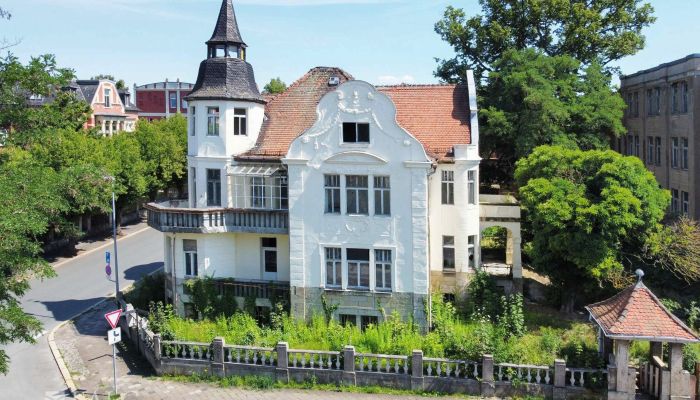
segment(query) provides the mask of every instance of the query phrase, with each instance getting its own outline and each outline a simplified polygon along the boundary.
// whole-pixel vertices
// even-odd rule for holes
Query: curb
[[[75,256],[59,262],[55,264],[51,264],[52,268],[58,268],[66,264],[82,257],[111,246],[113,246],[113,241],[109,241],[109,242],[101,245],[95,248],[87,250],[86,251]],[[147,226],[143,228],[133,232],[127,233],[129,234],[117,238],[118,242],[144,232],[151,228]]]

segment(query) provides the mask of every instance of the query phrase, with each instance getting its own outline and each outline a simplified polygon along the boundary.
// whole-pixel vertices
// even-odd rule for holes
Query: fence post
[[[288,342],[279,342],[276,347],[277,357],[277,363],[275,373],[277,382],[289,383],[288,358]]]
[[[560,359],[556,359],[554,365],[554,376],[553,399],[556,400],[561,400],[566,399],[566,365],[564,360]]]
[[[161,335],[159,334],[154,334],[153,339],[153,343],[154,357],[156,361],[160,361],[162,356],[161,341]]]
[[[224,353],[225,339],[222,337],[216,337],[212,342],[211,349],[212,353],[211,370],[212,374],[219,377],[225,377],[224,357]]]
[[[695,385],[696,396],[699,395],[700,395],[700,362],[696,362],[695,365],[694,376],[695,374],[696,380],[696,387]]]
[[[482,360],[481,398],[489,398],[495,395],[494,368],[494,360],[492,355],[483,355]]]
[[[419,391],[424,389],[423,361],[423,350],[413,350],[412,354],[411,363],[411,390],[417,390]]]
[[[345,346],[343,353],[343,384],[355,386],[356,385],[355,362],[355,350],[354,346]]]

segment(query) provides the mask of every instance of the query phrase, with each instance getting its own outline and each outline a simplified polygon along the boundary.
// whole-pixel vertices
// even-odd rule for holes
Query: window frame
[[[341,190],[341,176],[337,174],[324,174],[324,191],[325,195],[324,200],[324,213],[338,215],[342,214]]]
[[[467,173],[467,185],[468,205],[476,205],[476,190],[477,184],[476,186],[477,177],[476,179],[477,174],[476,170],[468,170]]]
[[[178,104],[177,93],[175,92],[169,92],[169,107],[171,110],[173,109],[177,110],[178,108]]]
[[[672,196],[671,209],[672,213],[676,213],[674,214],[680,213],[680,192],[678,189],[672,188],[671,191]]]
[[[476,249],[477,235],[468,235],[467,255],[468,265],[470,269],[475,270],[476,268]]]
[[[206,171],[207,193],[207,207],[221,207],[222,203],[222,194],[221,169],[208,169],[207,167]],[[210,177],[212,172],[218,172],[218,181]]]
[[[324,261],[326,274],[325,281],[325,287],[332,289],[341,289],[343,286],[343,259],[342,254],[343,252],[341,247],[334,247],[330,246],[328,247],[324,247]],[[333,274],[329,274],[329,270],[333,270]]]
[[[680,138],[680,145],[679,149],[680,161],[680,170],[689,170],[689,138]]]
[[[262,176],[251,176],[249,181],[250,189],[250,205],[252,209],[267,209],[266,204],[267,200],[266,191],[267,193],[265,178]]]
[[[391,216],[391,185],[390,176],[373,176],[374,207],[374,215],[379,216]]]
[[[196,167],[190,167],[191,181],[191,188],[190,190],[192,194],[192,206],[193,208],[197,208],[197,190]]]
[[[370,143],[371,137],[371,128],[369,122],[342,122],[342,143],[347,144],[362,144],[366,145]],[[354,126],[354,133],[349,131],[350,126]],[[366,128],[366,132],[361,131],[360,127]],[[364,137],[360,135],[366,135],[366,141]],[[354,135],[354,138],[349,136]]]
[[[689,192],[683,191],[681,191],[681,196],[680,200],[681,210],[680,210],[683,215],[689,215],[690,211],[690,199]]]
[[[443,170],[441,176],[441,199],[442,205],[455,205],[454,194],[454,170]]]
[[[365,175],[345,175],[346,208],[347,215],[369,215],[369,176]],[[354,198],[355,209],[351,210],[352,203],[350,198]],[[351,183],[351,179],[353,180],[357,179],[357,183]],[[361,187],[363,179],[365,185]],[[362,207],[363,203],[364,199],[364,208]]]
[[[220,136],[220,107],[210,106],[212,107],[207,107],[207,136],[212,137],[216,137]]]
[[[679,167],[680,156],[679,149],[680,151],[679,142],[679,138],[677,137],[672,137],[671,140],[672,145],[671,156],[671,168],[674,169],[678,169]]]
[[[234,108],[234,136],[248,136],[247,123],[247,116],[248,110],[245,108]]]
[[[197,240],[191,239],[183,239],[182,244],[183,248],[184,262],[183,262],[185,271],[184,274],[185,278],[195,278],[199,276],[198,261],[198,251]],[[194,244],[194,250],[191,250],[191,246],[186,246],[186,243],[190,245]],[[190,250],[187,250],[187,247],[190,247]]]
[[[370,249],[358,248],[346,248],[345,250],[348,280],[347,285],[348,289],[359,291],[371,291],[371,253]],[[356,259],[350,257],[350,251],[367,251],[367,259]],[[362,285],[363,271],[366,271],[367,281],[366,280],[367,286]],[[354,265],[356,269],[355,274],[351,273],[351,265]]]
[[[455,236],[443,235],[442,238],[442,270],[445,271],[454,272],[456,269],[456,263],[455,240]],[[451,252],[452,265],[451,266],[447,264],[448,259],[447,254]],[[451,245],[450,242],[449,238],[451,238]]]
[[[111,108],[112,103],[111,92],[111,88],[105,88],[104,91],[103,95],[104,97],[104,106],[107,108]]]
[[[655,149],[655,145],[654,138],[653,136],[649,136],[647,142],[647,155],[646,164],[650,165],[654,165]]]
[[[195,137],[196,135],[196,106],[191,106],[190,109],[190,127],[191,129],[190,136]]]
[[[389,249],[374,249],[374,255],[375,257],[374,262],[375,290],[382,292],[389,292],[393,291],[393,252]]]
[[[655,145],[656,153],[656,160],[655,165],[657,166],[661,166],[662,150],[662,141],[661,137],[656,136],[658,137],[655,137],[655,141],[656,147]]]

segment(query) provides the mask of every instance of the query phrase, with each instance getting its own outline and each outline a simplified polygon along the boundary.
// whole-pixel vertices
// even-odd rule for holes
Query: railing
[[[424,357],[423,360],[424,375],[430,377],[448,377],[468,379],[480,379],[479,362],[469,361],[450,360],[439,358],[430,358]]]
[[[343,365],[341,352],[323,351],[297,350],[290,349],[288,352],[288,366],[295,368],[323,369],[330,370],[339,370],[343,368]]]
[[[505,363],[500,363],[495,365],[494,374],[498,382],[499,381],[520,382],[524,383],[549,384],[553,382],[553,375],[549,366],[524,365]]]
[[[212,354],[210,344],[206,343],[173,341],[162,341],[161,348],[161,356],[164,358],[188,360],[208,361],[212,359]]]
[[[224,346],[224,361],[231,363],[255,365],[272,366],[277,365],[277,354],[274,348],[270,348],[247,346]]]
[[[382,355],[378,354],[358,353],[355,356],[355,367],[357,371],[366,372],[390,373],[399,374],[409,374],[408,356]]]
[[[159,204],[153,203],[148,204],[144,207],[148,212],[148,225],[162,232],[204,233],[213,232],[242,232],[276,234],[283,234],[288,233],[288,210],[263,210],[219,208],[205,209],[198,209],[181,207],[181,200]]]
[[[236,297],[252,297],[271,300],[275,298],[282,299],[289,299],[290,288],[288,283],[271,283],[267,281],[263,282],[251,281],[244,282],[231,280],[221,279],[213,282],[216,287],[217,293],[224,296],[229,295]]]
[[[607,370],[603,369],[579,368],[566,368],[566,385],[573,387],[602,387],[607,377]]]

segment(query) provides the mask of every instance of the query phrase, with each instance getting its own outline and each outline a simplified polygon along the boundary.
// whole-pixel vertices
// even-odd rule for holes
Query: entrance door
[[[277,280],[277,253],[276,238],[262,238],[262,276],[263,280],[270,280],[272,281]]]

